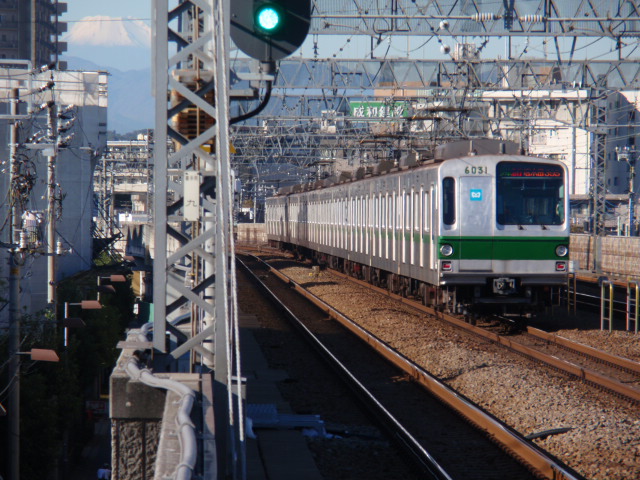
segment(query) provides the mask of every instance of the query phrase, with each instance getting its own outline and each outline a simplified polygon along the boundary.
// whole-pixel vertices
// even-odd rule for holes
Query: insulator
[[[477,22],[484,22],[494,20],[498,19],[497,18],[497,16],[493,13],[478,13],[473,16],[473,20]]]
[[[61,241],[59,239],[56,244],[56,255],[62,255],[64,252],[63,245]]]
[[[21,231],[20,233],[20,237],[19,246],[20,250],[26,250],[28,246],[28,235],[26,231]]]
[[[542,15],[537,14],[539,15],[526,15],[519,17],[520,22],[531,23],[543,23],[545,19],[546,18]]]
[[[58,112],[58,117],[60,117],[65,114],[68,113],[74,109],[75,109],[75,105],[73,104],[71,104],[62,109]]]

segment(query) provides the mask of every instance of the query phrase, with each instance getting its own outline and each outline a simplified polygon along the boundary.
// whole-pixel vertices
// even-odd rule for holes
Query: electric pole
[[[9,258],[10,273],[9,278],[9,309],[10,327],[8,352],[9,356],[9,383],[13,384],[10,388],[8,408],[9,422],[8,434],[9,454],[9,480],[20,480],[20,358],[18,354],[20,347],[20,300],[19,296],[20,268],[19,253],[20,207],[19,190],[14,188],[18,170],[16,154],[18,134],[18,124],[15,118],[18,112],[19,92],[17,88],[12,90],[10,113],[13,118],[10,122],[10,137],[9,141],[10,153],[10,178],[9,199],[10,217],[9,240],[10,247]]]
[[[55,170],[56,166],[58,142],[57,123],[57,109],[55,103],[51,102],[48,106],[47,127],[47,133],[48,141],[52,144],[46,151],[48,175],[47,188],[48,212],[47,237],[47,271],[48,275],[47,296],[47,303],[53,312],[56,312],[56,239],[55,235],[56,219],[56,179]]]

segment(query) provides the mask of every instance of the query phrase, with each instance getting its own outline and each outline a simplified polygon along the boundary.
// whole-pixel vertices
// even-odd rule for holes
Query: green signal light
[[[279,11],[275,7],[270,5],[267,5],[262,7],[257,11],[255,16],[258,27],[267,33],[271,33],[277,31],[281,23],[281,16]]]

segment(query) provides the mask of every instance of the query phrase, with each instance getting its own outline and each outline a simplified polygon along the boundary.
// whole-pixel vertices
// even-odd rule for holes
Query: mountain
[[[108,89],[108,95],[107,128],[118,133],[126,133],[136,130],[154,128],[154,100],[151,94],[151,72],[150,68],[122,71],[115,68],[97,64],[91,61],[77,57],[63,56],[62,60],[67,60],[69,70],[98,71],[105,71],[109,72]]]
[[[85,17],[79,21],[74,23],[70,30],[62,39],[68,43],[67,56],[89,59],[102,67],[115,68],[122,71],[144,69],[151,66],[151,28],[141,20],[130,18],[96,16],[94,17]]]
[[[130,18],[113,17],[103,16],[96,16],[92,17],[86,17],[75,23],[68,33],[62,39],[70,44],[81,46],[93,46],[114,47],[118,46],[150,48],[151,44],[151,30],[149,26],[141,20]]]
[[[154,118],[154,103],[151,94],[151,28],[140,19],[100,16],[89,16],[75,22],[70,30],[62,39],[68,43],[68,52],[61,58],[67,61],[69,70],[96,70],[109,72],[108,93],[108,129],[121,133],[142,129],[153,128]]]

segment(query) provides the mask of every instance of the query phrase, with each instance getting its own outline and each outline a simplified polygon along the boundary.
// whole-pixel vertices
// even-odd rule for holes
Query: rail
[[[367,406],[394,436],[400,438],[400,446],[410,454],[420,468],[432,478],[438,480],[453,480],[436,461],[400,423],[351,373],[293,313],[276,296],[242,261],[236,257],[237,262],[249,276],[254,283],[284,312],[287,317],[314,347],[333,367]],[[273,272],[278,272],[257,257],[251,256],[266,266]],[[322,302],[322,311],[327,309],[337,312]],[[276,273],[277,277],[283,278]],[[312,302],[319,306],[316,302]]]
[[[395,299],[415,309],[431,315],[467,331],[510,349],[520,354],[559,370],[625,398],[633,402],[640,403],[640,391],[626,384],[607,377],[589,369],[584,368],[556,357],[547,355],[532,348],[519,343],[511,338],[494,333],[468,323],[455,316],[437,311],[418,302],[399,296],[379,287],[375,287],[364,281],[356,279],[333,269],[332,273]],[[639,368],[638,363],[625,359],[619,359],[625,363],[621,368],[632,370]],[[608,356],[607,362],[614,364],[619,363],[614,359],[621,357]],[[565,338],[565,346],[573,342]],[[573,350],[579,351],[581,349],[576,345]],[[602,352],[603,357],[608,354]]]
[[[389,361],[409,375],[419,384],[470,421],[486,432],[507,449],[525,462],[540,475],[550,479],[559,480],[579,479],[580,477],[559,463],[531,442],[524,438],[504,424],[493,417],[486,414],[480,409],[408,359],[385,344],[376,337],[352,322],[338,311],[315,296],[284,274],[268,264],[258,259],[268,267],[270,272],[291,286],[302,295],[372,347]],[[331,270],[339,275],[372,288],[404,302],[413,307],[417,306],[403,298],[340,273]]]

